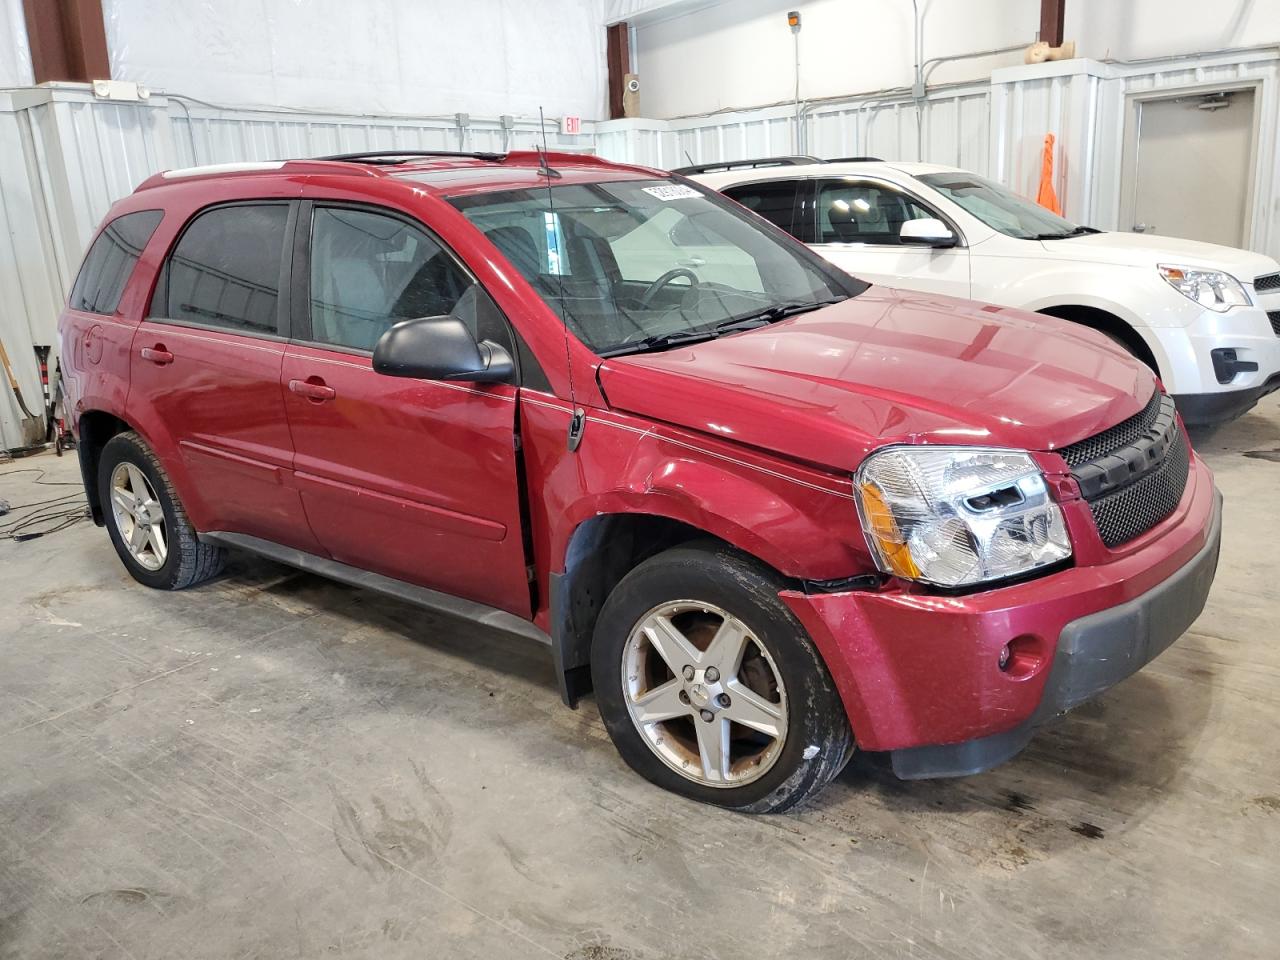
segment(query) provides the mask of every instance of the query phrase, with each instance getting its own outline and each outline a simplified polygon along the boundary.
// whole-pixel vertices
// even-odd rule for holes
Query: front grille
[[[1278,336],[1280,336],[1280,310],[1268,311],[1267,315],[1274,333]]]
[[[1254,285],[1257,292],[1263,292],[1280,289],[1280,273],[1273,273],[1255,278]]]
[[[1182,497],[1189,473],[1190,449],[1183,434],[1178,430],[1163,461],[1157,469],[1131,484],[1089,503],[1100,537],[1106,546],[1114,548],[1148,531],[1174,511]]]
[[[1101,539],[1107,547],[1116,547],[1146,532],[1171,514],[1182,497],[1189,473],[1190,447],[1178,424],[1173,400],[1157,391],[1141,412],[1104,432],[1060,449],[1090,508]]]
[[[1098,434],[1062,448],[1058,451],[1070,467],[1074,468],[1098,459],[1121,447],[1128,446],[1144,436],[1155,422],[1161,410],[1162,395],[1157,388],[1148,404],[1141,412],[1117,425]]]

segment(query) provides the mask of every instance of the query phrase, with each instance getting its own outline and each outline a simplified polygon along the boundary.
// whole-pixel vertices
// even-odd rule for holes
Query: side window
[[[909,195],[885,185],[855,181],[825,181],[819,187],[817,201],[818,223],[818,243],[858,243],[882,245],[899,245],[902,224],[909,220],[935,217],[934,213],[915,202]]]
[[[309,287],[310,293],[311,339],[319,343],[370,351],[390,326],[400,320],[431,316],[454,315],[466,323],[478,340],[492,339],[510,350],[512,346],[506,325],[495,304],[442,246],[422,230],[397,217],[349,208],[315,207],[312,220]]]
[[[152,210],[127,214],[113,220],[104,228],[88,251],[69,298],[69,308],[100,314],[111,314],[116,311],[125,286],[147,243],[164,216],[161,211]]]
[[[277,334],[279,293],[288,211],[287,203],[236,205],[216,208],[197,215],[182,234],[166,266],[163,284],[153,299],[153,313],[162,313],[164,318],[252,334]]]
[[[789,233],[795,233],[794,223],[797,180],[784,180],[729,188],[723,191],[724,194]]]

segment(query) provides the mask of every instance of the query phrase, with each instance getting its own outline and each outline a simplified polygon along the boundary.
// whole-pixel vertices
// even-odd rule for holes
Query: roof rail
[[[671,172],[684,175],[764,167],[805,165],[825,162],[819,158],[808,156],[797,155],[795,156],[783,156],[711,163],[687,166],[673,169]]]
[[[506,153],[483,152],[406,150],[387,150],[383,151],[368,151],[311,158],[320,161],[334,161],[393,165],[420,158],[469,158],[490,161],[500,161],[506,157]]]
[[[833,163],[879,162],[885,162],[882,158],[871,156],[851,156],[845,157],[830,158],[824,162]]]

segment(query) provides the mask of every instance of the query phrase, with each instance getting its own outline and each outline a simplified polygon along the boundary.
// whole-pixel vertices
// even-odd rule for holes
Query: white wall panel
[[[32,344],[51,342],[50,325],[40,320],[57,314],[64,297],[55,235],[39,170],[30,116],[14,105],[15,95],[0,92],[0,339],[4,343],[27,405],[36,413],[41,391]],[[20,409],[6,384],[0,387],[0,450],[24,446],[39,438],[23,434]]]
[[[605,104],[603,0],[469,0],[465,4],[443,0],[102,0],[113,77],[234,107],[282,105],[349,114],[448,115],[456,112],[536,114],[541,105],[550,117],[569,113],[591,119],[601,116]]]
[[[799,0],[786,5],[773,0],[723,0],[691,6],[671,5],[637,21],[635,61],[641,78],[640,100],[645,116],[665,118],[793,100],[795,89],[795,42],[784,16],[791,7],[803,16],[799,42],[801,99],[848,96],[861,92],[910,85],[913,79],[915,35],[911,0]],[[948,58],[1012,46],[1027,46],[1037,38],[1039,4],[1024,0],[947,0],[919,4],[923,19],[923,59]],[[930,83],[946,83],[986,78],[993,67],[1021,62],[1019,52],[943,61],[931,67]]]
[[[887,160],[922,161],[960,166],[982,173],[987,172],[989,149],[989,93],[986,84],[968,84],[932,91],[919,110],[911,100],[902,98],[887,100],[866,99],[824,104],[811,110],[807,115],[804,152],[821,157],[858,156],[876,156]]]
[[[0,88],[26,86],[33,82],[32,68],[28,46],[22,0],[0,0]]]

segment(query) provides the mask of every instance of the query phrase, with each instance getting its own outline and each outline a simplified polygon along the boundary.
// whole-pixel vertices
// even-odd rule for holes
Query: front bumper
[[[1186,424],[1197,425],[1218,422],[1240,415],[1280,383],[1280,339],[1269,317],[1269,312],[1280,308],[1269,295],[1265,298],[1257,298],[1259,305],[1234,309],[1224,314],[1205,309],[1188,301],[1179,314],[1188,316],[1179,326],[1150,327],[1144,332],[1152,339],[1165,387],[1174,398]],[[1215,350],[1231,350],[1244,367],[1226,383],[1219,382],[1212,357]]]
[[[820,595],[788,591],[781,595],[811,635],[833,676],[861,750],[892,751],[895,769],[906,778],[974,773],[1008,759],[1026,744],[1035,726],[1128,676],[1170,645],[1201,612],[1214,573],[1220,535],[1220,499],[1207,466],[1194,458],[1184,497],[1173,515],[1147,533],[1090,564],[1077,557],[1077,565],[1027,582],[964,595],[949,595],[905,588]],[[1016,652],[1004,670],[998,664],[1007,643]]]
[[[1214,510],[1211,536],[1197,555],[1171,577],[1132,601],[1073,620],[1062,631],[1037,712],[1012,730],[958,744],[925,746],[895,750],[890,754],[894,773],[903,780],[967,775],[987,770],[1012,758],[1026,746],[1039,725],[1084,703],[1140,670],[1175,642],[1198,617],[1205,604],[1217,568],[1221,533],[1220,494]]]

